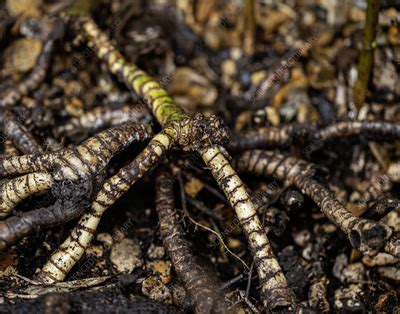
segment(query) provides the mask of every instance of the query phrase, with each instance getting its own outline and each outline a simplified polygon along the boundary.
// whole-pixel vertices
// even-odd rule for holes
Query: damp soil
[[[199,1],[154,1],[151,5],[144,1],[102,1],[92,16],[102,29],[107,30],[124,56],[163,83],[186,111],[220,115],[233,134],[263,126],[279,126],[291,123],[328,125],[336,118],[400,121],[400,81],[398,75],[400,68],[400,10],[394,0],[382,4],[375,63],[382,73],[374,72],[365,106],[356,112],[349,96],[361,45],[366,1],[346,1],[344,22],[337,10],[341,0],[325,5],[318,1],[276,1],[269,5],[269,1],[260,1],[260,11],[256,14],[255,47],[251,54],[245,53],[242,41],[244,8],[234,1],[209,1],[209,7]],[[77,223],[76,219],[56,227],[37,230],[0,256],[0,313],[74,313],[87,312],[144,313],[155,312],[168,313],[193,312],[193,305],[163,248],[155,205],[156,168],[148,173],[104,214],[94,239],[87,252],[71,271],[64,282],[73,284],[58,288],[38,285],[33,281],[41,268]],[[264,208],[274,206],[288,218],[282,222],[279,216],[272,227],[280,230],[267,233],[273,249],[299,304],[310,311],[321,312],[320,304],[310,301],[311,285],[324,279],[330,312],[374,312],[397,313],[400,309],[400,260],[387,265],[368,265],[360,253],[351,246],[345,234],[324,216],[316,204],[305,196],[296,208],[290,210],[283,200],[285,193],[295,189],[276,180],[276,187]],[[237,305],[236,312],[250,313],[262,308],[258,278],[252,266],[252,256],[234,213],[201,160],[189,153],[174,150],[163,160],[163,164],[181,167],[186,196],[202,202],[208,212],[187,203],[188,213],[183,212],[178,179],[175,183],[175,204],[185,235],[200,263],[223,287],[229,305]],[[67,31],[56,43],[50,67],[43,82],[36,90],[22,98],[12,111],[27,118],[23,123],[43,147],[51,138],[64,147],[77,144],[90,135],[84,132],[78,137],[57,134],[56,127],[97,107],[108,106],[112,109],[137,104],[139,99],[111,74],[94,55],[84,55],[85,44],[75,33]],[[268,147],[317,164],[316,179],[328,187],[343,204],[351,207],[359,200],[363,190],[372,185],[372,176],[385,170],[379,158],[395,164],[400,155],[399,142],[373,137],[379,148],[377,153],[371,149],[371,133],[327,142],[311,149],[302,139],[282,148]],[[11,8],[11,1],[0,2],[0,35],[1,60],[0,89],[5,90],[23,78],[34,67],[14,58],[8,49],[24,36],[19,26],[29,18],[41,19],[64,6],[66,1],[18,1],[22,9]],[[118,262],[110,259],[111,251],[125,239],[131,239],[138,243],[139,265],[127,273],[118,272]],[[145,147],[145,143],[130,148],[112,159],[105,175],[109,177],[131,161]],[[34,207],[51,205],[55,200],[49,195],[42,194],[28,199],[11,213],[15,216]],[[268,190],[274,180],[253,175],[240,175],[251,193]],[[165,284],[144,289],[144,282],[155,277],[160,282],[160,274],[150,266],[153,261],[163,261],[168,271],[168,279]],[[262,82],[273,72],[281,74],[267,93],[252,98]],[[397,206],[386,218],[398,234],[400,230],[400,210]],[[282,66],[297,50],[307,45],[311,46],[282,72]],[[399,183],[393,182],[391,189],[381,193],[383,197],[399,198]],[[235,256],[230,253],[209,229],[219,233]],[[155,132],[161,128],[152,120]],[[88,284],[87,278],[97,279]]]

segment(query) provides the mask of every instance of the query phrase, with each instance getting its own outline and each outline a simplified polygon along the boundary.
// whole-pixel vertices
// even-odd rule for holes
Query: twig
[[[188,219],[194,224],[202,229],[206,230],[212,233],[213,234],[219,239],[220,243],[225,250],[235,258],[243,265],[245,269],[248,269],[249,268],[247,264],[236,254],[229,249],[227,245],[226,245],[222,236],[219,232],[212,229],[196,221],[189,215],[188,214]],[[211,221],[213,227],[217,229],[217,227],[213,221]]]
[[[221,285],[220,290],[222,291],[226,289],[236,283],[240,281],[244,278],[244,275],[242,274],[238,274],[240,275],[236,276],[233,278],[225,282]]]
[[[191,205],[200,211],[213,218],[220,222],[224,221],[223,220],[223,219],[220,215],[216,213],[205,205],[204,203],[198,200],[188,197],[187,200]]]
[[[373,59],[373,55],[374,49],[376,45],[375,40],[379,18],[380,0],[368,0],[368,4],[366,13],[366,17],[364,33],[363,45],[358,66],[358,78],[356,82],[353,90],[354,96],[354,102],[357,108],[361,108],[363,105],[366,97],[368,85],[370,79],[370,75],[372,67]]]
[[[245,11],[246,9],[245,18],[245,24],[244,39],[243,43],[245,54],[250,55],[254,54],[255,44],[255,33],[256,29],[255,10],[255,0],[245,0]]]

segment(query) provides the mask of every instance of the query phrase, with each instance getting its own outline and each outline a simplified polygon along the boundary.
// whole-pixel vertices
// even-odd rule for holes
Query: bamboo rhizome
[[[53,194],[60,194],[54,186],[68,182],[76,183],[76,185],[89,185],[100,176],[111,158],[116,154],[133,143],[149,139],[152,133],[150,127],[128,123],[107,130],[97,134],[72,149],[66,149],[52,153],[39,153],[31,155],[3,157],[0,161],[0,175],[24,175],[3,181],[0,187],[0,217],[5,217],[21,202],[28,197],[51,189]],[[0,234],[1,250],[5,249],[17,240],[38,228],[52,226],[66,222],[76,217],[76,213],[81,207],[69,205],[70,209],[56,213],[50,209],[42,210],[33,210],[16,217],[12,217],[4,221]],[[47,212],[49,216],[44,218],[44,212]],[[90,193],[86,197],[90,199]],[[50,217],[53,212],[54,217]]]
[[[287,183],[295,186],[303,193],[310,197],[321,209],[325,215],[347,235],[353,247],[357,248],[363,253],[369,255],[375,255],[382,249],[393,231],[386,224],[367,219],[356,217],[341,204],[338,200],[333,197],[331,192],[321,184],[313,178],[313,166],[305,161],[273,152],[259,150],[245,151],[237,160],[237,167],[239,171],[251,172],[261,175],[274,177]]]
[[[163,130],[151,140],[148,146],[133,162],[107,181],[95,198],[90,213],[84,216],[72,232],[70,237],[62,244],[60,248],[50,259],[43,269],[41,275],[42,280],[49,282],[63,280],[70,269],[83,254],[85,249],[90,241],[104,211],[111,205],[138,179],[147,171],[173,146],[177,146],[184,150],[190,150],[197,151],[211,171],[219,186],[224,192],[237,215],[249,242],[250,248],[254,256],[259,277],[262,287],[264,305],[269,309],[280,308],[293,308],[294,304],[293,296],[260,222],[252,202],[240,179],[227,160],[227,154],[220,145],[226,143],[228,136],[227,131],[220,119],[214,116],[207,118],[199,114],[193,117],[184,112],[173,100],[163,88],[145,72],[133,64],[128,63],[125,59],[110,42],[106,34],[102,32],[90,18],[73,16],[73,20],[78,21],[85,36],[99,58],[105,62],[111,72],[119,76],[136,94],[144,99],[159,123],[163,126]]]

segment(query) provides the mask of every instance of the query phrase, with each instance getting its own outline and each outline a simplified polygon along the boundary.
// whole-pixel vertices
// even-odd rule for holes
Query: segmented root
[[[298,159],[284,156],[278,153],[258,150],[244,152],[242,156],[238,158],[237,166],[239,171],[245,171],[267,176],[271,176],[284,181],[288,184],[294,185],[305,194],[311,198],[321,209],[327,217],[329,219],[348,235],[351,245],[365,254],[370,255],[375,255],[384,244],[391,234],[391,229],[385,224],[357,217],[350,212],[337,200],[332,196],[332,192],[310,177],[313,175],[312,166],[305,161]]]
[[[232,138],[232,139],[226,148],[230,151],[239,151],[251,149],[262,148],[273,146],[288,146],[292,143],[294,139],[303,137],[316,127],[314,123],[308,123],[307,125],[297,124],[291,124],[278,127],[272,126],[259,128],[236,134]]]
[[[11,89],[7,90],[3,95],[0,95],[0,107],[7,107],[14,106],[21,98],[37,88],[42,81],[45,77],[49,63],[54,44],[53,40],[48,40],[44,45],[35,67],[29,75],[24,79],[16,86]]]
[[[156,183],[156,207],[160,223],[160,232],[165,246],[171,259],[177,274],[183,282],[195,305],[195,309],[197,313],[226,313],[226,306],[224,301],[224,297],[219,291],[218,283],[201,267],[194,256],[189,243],[185,240],[183,231],[178,221],[178,218],[174,209],[173,183],[173,179],[164,172],[158,176]]]
[[[316,132],[314,136],[316,140],[317,139],[323,142],[340,138],[357,135],[374,136],[382,136],[386,140],[400,137],[400,126],[398,123],[394,123],[385,121],[344,121],[331,125]]]
[[[42,152],[42,149],[30,132],[26,128],[13,113],[8,110],[2,110],[0,113],[0,128],[7,138],[9,138],[19,150],[25,154],[32,154]]]
[[[22,201],[28,197],[33,195],[39,192],[45,191],[50,189],[53,182],[52,176],[48,173],[44,172],[35,172],[37,173],[32,173],[16,178],[11,179],[1,183],[0,188],[0,218],[4,218]]]
[[[240,151],[253,149],[266,148],[272,146],[288,146],[295,140],[311,137],[311,142],[316,142],[320,143],[345,137],[359,135],[385,137],[386,140],[400,137],[400,125],[391,122],[383,121],[345,121],[336,123],[317,131],[317,123],[298,124],[298,123],[280,126],[281,127],[271,126],[258,128],[236,134],[232,138],[232,140],[226,148],[231,151]]]
[[[283,128],[273,126],[269,127],[265,127],[254,130],[250,130],[246,132],[240,133],[233,136],[232,141],[228,144],[227,148],[231,151],[239,151],[249,149],[261,148],[273,145],[285,146],[289,145],[292,141],[291,131],[292,126],[281,127]]]
[[[177,145],[186,150],[196,150],[200,152],[204,160],[211,170],[218,183],[228,197],[239,218],[242,222],[256,261],[260,280],[263,286],[262,290],[265,296],[265,303],[268,308],[289,307],[293,305],[292,293],[287,286],[287,282],[277,261],[272,252],[270,245],[257,216],[253,205],[239,178],[226,160],[217,146],[210,147],[214,144],[224,144],[229,136],[221,120],[214,116],[208,119],[198,114],[192,118],[180,107],[175,104],[173,100],[161,86],[147,74],[134,65],[127,63],[123,56],[111,44],[106,34],[100,31],[94,22],[88,18],[76,17],[81,22],[82,28],[98,56],[105,62],[111,72],[121,77],[128,87],[142,97],[155,116],[158,122],[165,127],[167,123],[171,127],[172,139]]]
[[[249,245],[253,255],[262,289],[262,295],[265,306],[268,310],[272,310],[282,308],[293,308],[294,304],[294,299],[293,294],[288,286],[287,281],[277,260],[264,230],[263,229],[253,204],[242,182],[225,157],[218,146],[214,146],[201,151],[201,155],[204,161],[211,171],[218,184],[223,190],[231,205],[234,209],[249,242]]]
[[[104,131],[91,137],[75,148],[70,150],[66,150],[65,153],[58,157],[54,163],[54,178],[57,180],[69,179],[76,180],[90,176],[93,177],[107,165],[109,161],[114,155],[134,142],[138,142],[148,139],[151,133],[151,128],[141,125],[137,125],[128,123]]]
[[[42,208],[23,213],[18,216],[14,216],[0,222],[0,251],[4,251],[20,239],[41,228],[48,227],[53,227],[69,221],[81,215],[89,206],[88,194],[90,197],[92,188],[91,182],[86,180],[83,182],[68,184],[70,181],[57,182],[52,191],[57,200],[54,205],[46,208]]]
[[[151,131],[149,127],[126,124],[102,132],[90,138],[74,149],[67,149],[60,153],[52,155],[46,154],[39,156],[35,155],[16,157],[5,159],[9,161],[18,160],[19,164],[10,163],[14,168],[14,172],[18,172],[24,163],[31,168],[43,168],[54,171],[50,173],[34,173],[10,180],[2,186],[2,216],[6,215],[19,202],[25,198],[37,192],[51,188],[57,199],[56,204],[40,213],[36,210],[24,214],[20,217],[10,217],[4,224],[2,241],[4,248],[17,239],[26,235],[38,226],[50,226],[66,222],[82,214],[82,208],[74,205],[80,200],[66,200],[66,202],[73,202],[65,212],[56,213],[59,203],[65,199],[64,190],[69,191],[64,183],[60,191],[56,191],[58,184],[68,182],[78,186],[97,178],[98,174],[102,172],[110,160],[116,153],[135,141],[145,140],[150,137]],[[104,198],[111,197],[108,189],[99,192],[99,203]],[[36,222],[35,218],[45,214],[49,216],[43,216],[41,221]],[[119,189],[113,187],[113,181],[110,186],[104,185],[114,191]],[[124,183],[119,183],[125,187],[130,188]]]
[[[158,122],[163,126],[170,125],[174,129],[174,138],[177,144],[186,150],[194,150],[212,144],[223,144],[227,142],[228,135],[227,130],[223,125],[222,120],[215,116],[206,118],[200,114],[190,117],[182,108],[178,106],[161,85],[145,72],[138,68],[136,65],[128,63],[121,54],[110,42],[106,34],[100,30],[97,26],[91,19],[79,17],[90,44],[94,46],[96,52],[99,58],[105,62],[111,73],[115,74],[122,78],[126,85],[134,91],[138,96],[142,97],[148,106],[152,111]]]
[[[151,128],[128,123],[104,131],[95,135],[73,149],[67,149],[47,154],[40,154],[5,157],[0,160],[0,176],[22,174],[30,172],[45,171],[54,172],[54,179],[59,180],[69,179],[73,180],[94,175],[104,168],[112,157],[117,153],[134,142],[148,139],[151,134]]]
[[[79,17],[83,29],[90,43],[94,48],[99,58],[105,62],[111,73],[115,74],[122,78],[126,85],[134,91],[138,95],[144,99],[151,109],[159,122],[163,125],[174,121],[178,121],[188,116],[180,107],[176,105],[165,89],[163,89],[159,83],[154,80],[146,73],[133,64],[128,63],[117,49],[111,44],[107,35],[99,29],[95,23],[91,19]]]
[[[55,152],[53,153],[38,153],[29,155],[15,156],[7,156],[0,159],[0,176],[4,176],[19,175],[28,173],[32,172],[47,171],[52,172],[52,167],[58,156],[61,152]]]
[[[115,175],[106,181],[96,196],[92,204],[90,212],[85,214],[80,220],[69,236],[52,255],[39,274],[39,278],[42,282],[51,283],[63,281],[70,270],[83,255],[91,241],[104,212],[122,196],[129,188],[158,162],[161,156],[166,153],[173,143],[172,137],[166,132],[162,132],[151,140],[147,147],[138,155],[132,163],[122,169]]]
[[[64,135],[70,137],[74,136],[77,133],[82,133],[93,134],[105,128],[122,124],[127,122],[134,123],[149,124],[152,118],[147,108],[142,106],[140,110],[132,106],[125,106],[119,109],[113,109],[101,106],[87,112],[81,116],[72,118],[64,124],[57,127],[56,132],[57,135]]]

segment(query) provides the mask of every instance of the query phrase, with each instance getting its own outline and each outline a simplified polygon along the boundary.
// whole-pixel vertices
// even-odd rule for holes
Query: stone
[[[118,272],[132,272],[136,268],[143,266],[143,261],[141,257],[141,251],[140,246],[138,241],[129,238],[125,238],[113,245],[111,249],[110,259],[112,263]]]

